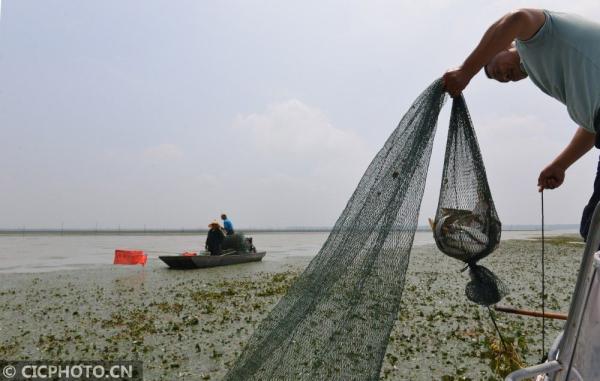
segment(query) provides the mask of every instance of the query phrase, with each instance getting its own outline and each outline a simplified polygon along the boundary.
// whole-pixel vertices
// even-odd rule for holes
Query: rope
[[[541,285],[542,291],[542,299],[541,303],[542,315],[542,345],[541,350],[542,358],[542,362],[546,362],[545,345],[545,246],[544,223],[544,206],[543,189],[541,195],[541,231],[542,253],[541,257],[542,279]],[[490,307],[488,305],[487,309],[496,331],[500,339],[504,349],[507,350],[506,344],[504,339],[500,331]]]
[[[545,355],[546,357],[545,348],[545,247],[544,224],[544,205],[543,188],[540,194],[541,194],[541,240],[542,244],[541,261],[541,267],[542,277],[541,284],[542,296],[541,300],[542,318],[542,346],[541,351],[542,361],[545,361]]]
[[[507,352],[507,349],[505,341],[498,327],[492,311],[490,307],[488,306],[487,305],[488,312],[491,319],[500,339],[505,352]]]

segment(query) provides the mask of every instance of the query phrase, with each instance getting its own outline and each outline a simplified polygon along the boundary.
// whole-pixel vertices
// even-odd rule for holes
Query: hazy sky
[[[446,70],[461,63],[491,23],[511,9],[527,6],[574,12],[600,21],[600,1],[461,1],[439,0],[403,1],[337,1],[69,0],[5,0],[0,3],[0,227],[95,227],[204,227],[223,210],[229,213],[236,225],[248,227],[323,226],[333,225],[367,166],[418,94]],[[540,208],[536,184],[538,173],[566,144],[576,129],[563,105],[543,94],[527,79],[517,84],[502,84],[488,80],[480,72],[465,93],[479,139],[494,199],[503,224],[527,224],[539,222]],[[594,150],[572,167],[562,188],[546,193],[546,217],[548,223],[578,223],[581,210],[590,196],[599,152]],[[433,215],[437,203],[449,109],[447,105],[440,119],[420,221]]]

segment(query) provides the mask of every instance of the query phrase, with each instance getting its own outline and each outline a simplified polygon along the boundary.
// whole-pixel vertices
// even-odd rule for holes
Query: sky
[[[419,93],[450,68],[460,65],[491,23],[510,10],[521,7],[536,7],[575,13],[600,21],[599,1],[473,1],[427,0],[417,1],[320,1],[76,0],[2,0],[0,4],[0,228],[141,228],[202,228],[225,211],[238,227],[271,228],[334,225],[365,169]],[[489,80],[480,72],[464,92],[472,116],[499,216],[504,224],[537,224],[540,220],[540,197],[536,186],[538,174],[565,146],[577,128],[563,105],[539,91],[528,78],[518,83],[502,84]],[[564,186],[545,193],[546,223],[574,225],[591,194],[599,152],[594,149],[568,170]],[[437,206],[449,112],[448,104],[441,114],[419,221],[423,225]]]

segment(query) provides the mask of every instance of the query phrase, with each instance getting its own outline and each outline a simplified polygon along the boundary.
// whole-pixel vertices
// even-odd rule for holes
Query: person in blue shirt
[[[223,221],[223,225],[225,232],[226,230],[226,235],[232,235],[234,234],[234,230],[232,222],[228,219],[226,214],[222,214],[221,217],[221,218]]]
[[[600,52],[600,24],[575,15],[538,9],[520,9],[503,16],[486,31],[478,45],[459,67],[449,70],[442,76],[446,91],[453,97],[459,96],[474,76],[483,68],[487,76],[500,82],[518,81],[528,77],[540,90],[564,104],[572,120],[579,126],[570,142],[554,160],[542,170],[538,178],[539,191],[558,188],[563,182],[566,170],[575,162],[595,146],[600,149]],[[600,161],[594,184],[594,191],[582,214],[580,233],[586,240],[592,214],[600,198]]]

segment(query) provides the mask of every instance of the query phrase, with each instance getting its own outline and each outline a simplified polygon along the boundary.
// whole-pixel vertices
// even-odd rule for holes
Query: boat
[[[564,329],[556,338],[548,353],[546,362],[516,371],[508,375],[504,381],[530,380],[533,376],[540,381],[591,381],[600,380],[600,250],[600,203],[595,209],[590,226],[578,277]]]
[[[185,256],[181,255],[167,256],[159,256],[159,258],[171,268],[174,269],[189,269],[206,268],[244,263],[261,261],[266,254],[266,250],[261,252],[252,252],[248,253],[236,252],[229,254],[217,255],[213,256],[209,255],[197,255]]]

